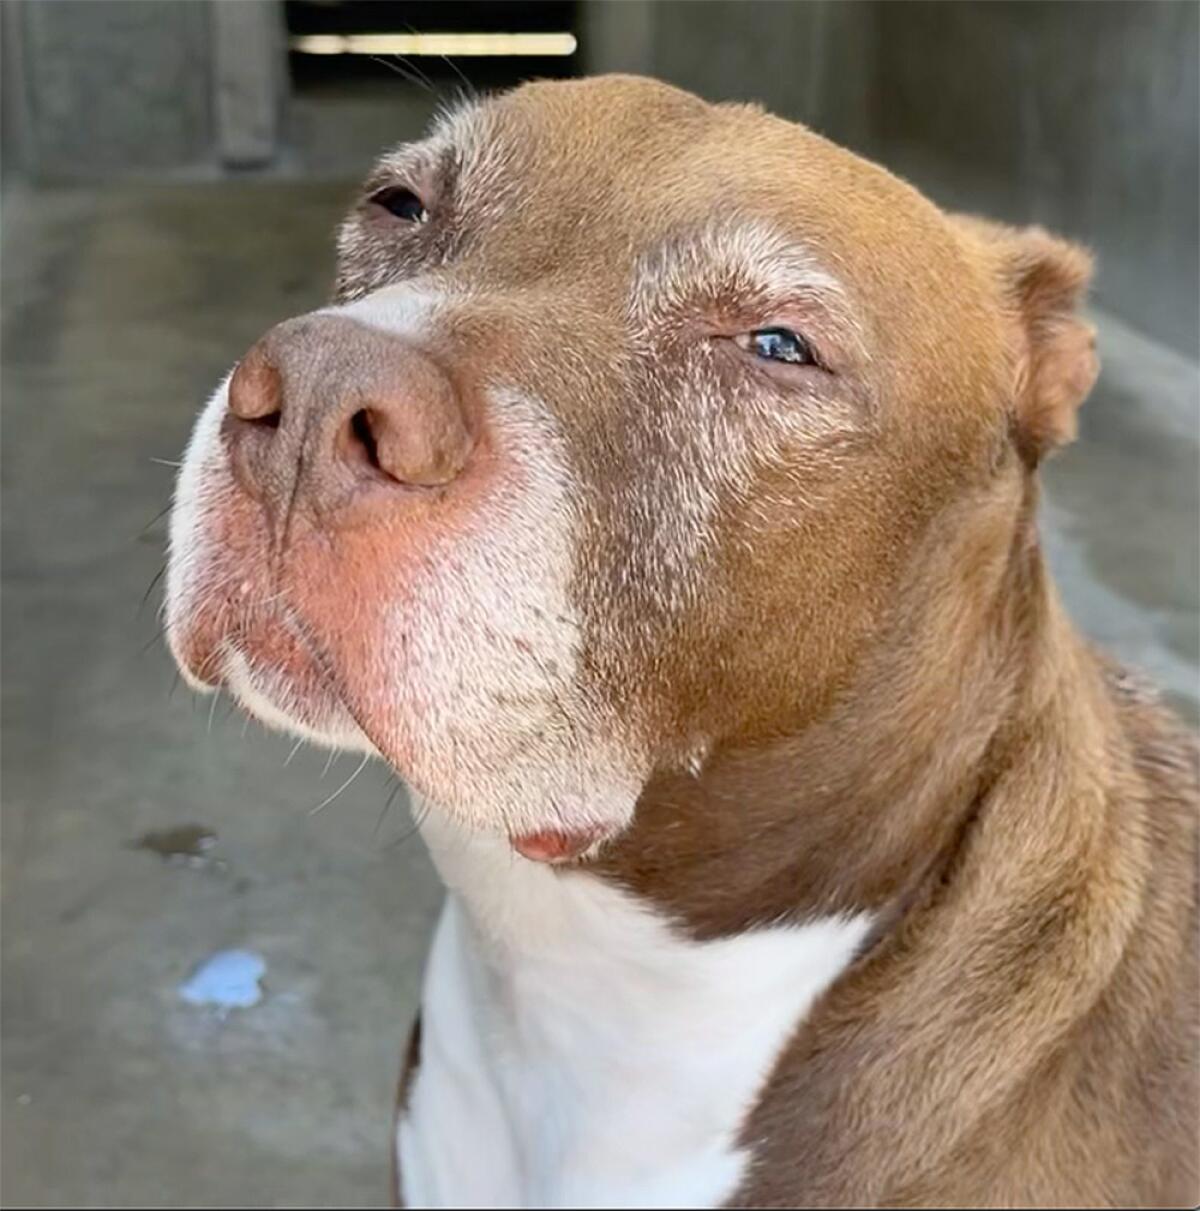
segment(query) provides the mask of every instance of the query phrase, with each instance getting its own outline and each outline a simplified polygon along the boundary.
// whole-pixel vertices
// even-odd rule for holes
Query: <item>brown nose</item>
[[[432,487],[451,483],[463,469],[473,445],[460,400],[451,380],[427,355],[399,337],[367,327],[341,315],[313,315],[287,321],[268,331],[241,360],[230,381],[224,431],[237,475],[245,487],[272,509],[298,505],[324,517],[369,488]]]

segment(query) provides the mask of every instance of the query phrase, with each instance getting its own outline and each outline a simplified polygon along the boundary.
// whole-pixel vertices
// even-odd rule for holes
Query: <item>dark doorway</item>
[[[506,0],[287,0],[285,5],[291,77],[297,91],[353,82],[367,83],[400,74],[430,81],[438,90],[468,84],[477,89],[505,88],[536,77],[570,77],[578,74],[579,53],[567,49],[578,33],[578,4],[571,0],[541,0],[535,3]],[[461,50],[463,36],[484,35],[483,45],[499,53],[475,54]],[[412,45],[418,35],[453,35],[460,42],[430,47]],[[540,39],[519,38],[497,44],[496,35],[541,35]]]

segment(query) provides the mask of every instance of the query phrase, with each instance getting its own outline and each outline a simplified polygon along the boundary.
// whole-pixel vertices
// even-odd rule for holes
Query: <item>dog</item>
[[[1093,332],[1077,314],[1092,268],[1086,251],[1044,232],[946,213],[884,170],[750,104],[712,104],[656,81],[616,76],[531,84],[448,111],[425,139],[384,154],[340,229],[335,301],[275,326],[252,347],[200,414],[178,477],[165,604],[171,652],[198,690],[226,689],[254,717],[319,743],[381,756],[415,789],[424,835],[449,894],[436,931],[399,1100],[397,1197],[424,1206],[1193,1206],[1198,1182],[1197,760],[1191,738],[1143,685],[1087,645],[1063,614],[1035,527],[1039,464],[1070,438],[1097,371]]]

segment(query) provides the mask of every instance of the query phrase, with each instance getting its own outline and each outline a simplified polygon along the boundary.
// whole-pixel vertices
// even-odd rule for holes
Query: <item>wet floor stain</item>
[[[261,981],[266,971],[266,961],[254,951],[238,949],[228,949],[216,952],[199,964],[188,979],[177,988],[180,997],[186,1004],[216,1009],[222,1017],[234,1008],[250,1008],[259,1003],[264,995]]]
[[[211,851],[217,841],[216,832],[202,825],[186,824],[165,830],[147,832],[131,844],[131,848],[145,850],[156,854],[168,863],[199,868],[214,865],[225,865],[214,860]]]

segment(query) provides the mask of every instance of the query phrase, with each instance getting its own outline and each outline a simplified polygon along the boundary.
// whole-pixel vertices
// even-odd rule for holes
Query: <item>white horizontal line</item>
[[[298,53],[322,55],[354,54],[363,55],[447,56],[479,57],[488,56],[569,56],[577,50],[577,39],[569,32],[502,33],[454,33],[419,34],[319,34],[295,36],[289,39],[289,49]]]

